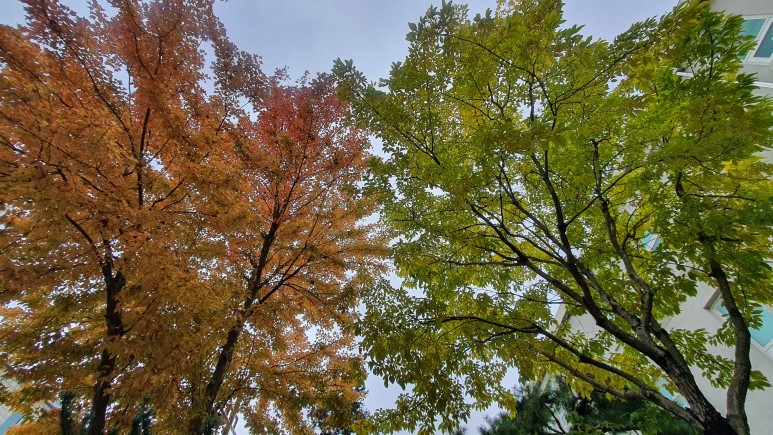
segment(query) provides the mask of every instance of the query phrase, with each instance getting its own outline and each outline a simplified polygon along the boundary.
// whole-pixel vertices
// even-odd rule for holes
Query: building
[[[773,2],[766,0],[712,0],[712,8],[731,14],[740,15],[744,18],[743,31],[746,35],[756,39],[756,45],[742,60],[744,72],[756,74],[757,95],[773,98]],[[724,320],[722,316],[725,311],[715,290],[707,287],[699,290],[698,294],[684,303],[680,314],[670,319],[666,324],[666,328],[717,330]],[[764,307],[761,314],[762,320],[761,328],[751,331],[752,338],[751,361],[754,369],[759,370],[771,381],[773,381],[773,307]],[[770,429],[773,425],[773,413],[770,412],[773,401],[773,388],[761,391],[750,391],[746,403],[747,412],[752,433],[770,433]],[[708,397],[720,412],[725,412],[725,397],[724,391],[712,388],[708,381],[696,371],[696,377],[708,393]],[[732,358],[733,354],[729,348],[715,348],[717,354]],[[773,161],[773,151],[769,149],[764,155],[769,161]]]
[[[745,72],[756,74],[758,81],[759,91],[761,95],[773,96],[773,67],[771,63],[773,59],[773,4],[768,0],[746,0],[742,1],[726,0],[713,0],[712,8],[732,14],[744,16],[743,32],[757,40],[757,46],[742,59]]]
[[[743,34],[754,38],[756,42],[756,47],[741,59],[744,72],[756,75],[757,95],[773,97],[773,4],[768,0],[746,0],[742,1],[726,0],[714,0],[710,2],[713,9],[723,11],[728,14],[741,15],[744,19],[742,30]],[[682,75],[690,74],[682,71]]]
[[[4,435],[8,428],[19,423],[23,420],[23,416],[20,414],[15,412],[7,406],[0,404],[0,435]],[[10,390],[17,388],[16,384],[12,379],[2,378],[2,372],[0,372],[0,382],[3,388]]]
[[[756,41],[755,47],[741,59],[744,72],[756,74],[757,95],[773,98],[773,3],[769,0],[712,0],[711,9],[742,16],[744,20],[742,31]],[[726,312],[715,289],[705,286],[698,289],[697,295],[686,300],[681,306],[681,313],[664,321],[664,327],[668,329],[685,329],[715,331],[725,322],[722,315]],[[750,356],[753,368],[760,371],[773,383],[773,307],[767,306],[761,312],[762,326],[752,331],[752,346]],[[771,406],[773,402],[773,388],[760,391],[749,391],[746,403],[746,408],[752,434],[772,434],[773,414]],[[562,305],[556,314],[557,319],[568,323],[571,330],[582,331],[589,335],[595,334],[600,329],[589,315],[569,317]],[[701,388],[719,412],[724,414],[726,410],[726,391],[712,387],[708,379],[704,377],[699,369],[695,368],[693,372]],[[715,354],[733,359],[733,352],[730,348],[712,346],[708,344]],[[660,241],[654,236],[647,236],[643,241],[646,249],[656,249]],[[672,396],[663,390],[663,394],[685,407],[687,402],[678,395]],[[767,160],[773,162],[773,150],[769,149],[763,154]],[[683,76],[691,76],[688,70],[676,72]]]
[[[24,422],[24,415],[14,411],[6,405],[0,404],[0,435],[5,435],[6,431],[13,426]],[[2,388],[9,391],[17,389],[19,386],[17,382],[10,378],[3,377],[4,373],[0,370],[0,384]],[[36,405],[37,408],[43,411],[50,411],[56,407],[53,404],[47,402]]]

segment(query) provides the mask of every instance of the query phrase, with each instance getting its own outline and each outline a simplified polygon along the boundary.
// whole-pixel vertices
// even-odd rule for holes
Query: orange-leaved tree
[[[284,87],[280,76],[267,81],[256,57],[237,51],[212,11],[212,0],[110,1],[106,9],[93,2],[89,20],[50,0],[27,0],[28,24],[16,29],[0,25],[0,304],[0,358],[23,388],[2,398],[16,408],[33,415],[35,402],[53,399],[59,390],[74,390],[93,414],[88,432],[101,433],[110,426],[126,425],[145,396],[151,398],[159,430],[203,432],[216,415],[243,413],[254,430],[309,428],[305,417],[312,408],[330,410],[329,425],[345,426],[361,379],[360,361],[353,353],[352,322],[362,283],[380,271],[381,240],[374,228],[359,221],[374,211],[374,203],[357,190],[367,158],[365,134],[346,123],[347,108],[337,100],[331,82],[325,76]],[[213,46],[214,91],[206,92],[204,42]]]
[[[16,28],[0,26],[0,241],[0,294],[3,320],[0,326],[0,353],[10,375],[21,381],[22,389],[3,398],[21,411],[34,413],[33,403],[54,398],[58,390],[72,390],[91,403],[90,434],[103,433],[109,413],[116,424],[133,416],[131,409],[147,394],[159,408],[175,401],[181,376],[170,370],[199,348],[193,337],[201,330],[195,321],[216,306],[215,292],[201,277],[202,234],[210,223],[198,209],[204,198],[197,184],[210,171],[208,157],[225,135],[223,127],[232,110],[228,92],[208,94],[204,91],[206,61],[201,45],[210,40],[219,54],[229,57],[214,68],[218,78],[235,76],[224,70],[246,57],[235,55],[212,11],[212,0],[188,0],[150,2],[112,1],[105,9],[93,2],[89,19],[80,17],[54,0],[26,0],[27,24]]]
[[[380,271],[378,260],[384,248],[374,228],[360,222],[374,211],[375,201],[361,195],[357,187],[365,168],[368,142],[365,133],[347,125],[348,108],[337,99],[335,88],[328,77],[320,76],[312,80],[302,79],[297,86],[284,86],[274,80],[255,120],[245,113],[234,126],[233,142],[220,151],[233,172],[232,182],[224,184],[210,203],[208,214],[217,216],[219,231],[213,235],[213,241],[221,241],[226,255],[215,259],[208,271],[209,278],[222,292],[224,306],[230,310],[222,322],[217,348],[196,379],[189,380],[193,390],[189,433],[202,434],[207,419],[236,412],[244,414],[250,427],[258,432],[275,432],[280,424],[288,430],[310,430],[305,411],[321,407],[331,411],[330,424],[343,425],[351,415],[351,405],[360,398],[356,389],[363,373],[358,360],[352,352],[354,336],[352,325],[362,285]]]

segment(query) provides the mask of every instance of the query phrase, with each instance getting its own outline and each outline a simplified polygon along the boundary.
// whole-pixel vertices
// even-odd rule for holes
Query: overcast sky
[[[440,1],[417,0],[230,0],[218,4],[216,10],[226,27],[232,40],[242,49],[262,56],[265,72],[270,73],[279,68],[288,67],[291,77],[297,77],[305,72],[328,72],[335,58],[353,59],[356,67],[372,81],[386,77],[392,62],[402,60],[408,51],[405,36],[408,22],[416,22],[431,4],[439,5]],[[585,25],[584,34],[611,40],[635,22],[665,13],[676,4],[676,0],[565,0],[565,18],[568,25],[578,24]],[[365,404],[371,410],[381,407],[389,407],[400,389],[384,389],[382,380],[371,377],[367,383],[369,394]],[[23,20],[22,5],[16,0],[0,0],[0,23],[15,24]],[[471,16],[496,6],[496,0],[474,0],[469,2]],[[485,414],[494,414],[496,410],[474,413],[467,425],[470,435],[477,433],[477,427],[483,424]],[[60,1],[78,11],[84,11],[85,0]],[[514,384],[518,378],[513,374],[506,382]]]
[[[405,36],[408,22],[417,22],[431,4],[439,5],[440,1],[420,0],[288,0],[281,1],[260,0],[232,0],[218,4],[217,11],[227,28],[231,37],[241,49],[262,55],[266,72],[271,72],[276,68],[288,66],[294,78],[306,71],[317,72],[330,71],[334,58],[353,59],[357,67],[371,80],[386,77],[392,62],[402,59],[408,51]],[[631,24],[644,18],[664,13],[674,6],[676,0],[568,0],[565,9],[566,24],[584,24],[586,34],[610,39],[629,28]],[[467,2],[472,16],[489,8],[495,9],[496,0],[472,0]]]

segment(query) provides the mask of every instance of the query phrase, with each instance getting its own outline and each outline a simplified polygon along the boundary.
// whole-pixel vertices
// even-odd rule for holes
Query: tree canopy
[[[739,72],[739,56],[750,49],[750,42],[738,36],[742,19],[710,11],[707,2],[684,2],[664,17],[639,22],[611,42],[582,36],[580,28],[563,23],[560,0],[502,1],[496,12],[469,18],[466,7],[445,3],[411,25],[409,54],[378,84],[369,84],[350,62],[336,61],[341,95],[353,101],[360,121],[381,137],[386,156],[374,165],[370,188],[382,197],[384,220],[397,235],[393,258],[403,285],[397,288],[385,281],[366,299],[367,313],[360,326],[372,372],[407,388],[393,409],[375,413],[377,430],[417,429],[422,433],[451,429],[472,410],[496,402],[513,411],[516,399],[500,385],[506,370],[516,368],[523,379],[534,380],[551,373],[563,373],[572,387],[587,396],[594,387],[619,398],[650,401],[707,433],[749,433],[744,404],[748,390],[771,385],[751,367],[749,327],[760,326],[759,306],[771,303],[771,167],[759,154],[771,145],[771,101],[753,95],[753,77]],[[702,289],[717,292],[729,314],[719,330],[668,329],[667,320]],[[691,370],[692,366],[727,394],[727,413],[723,415],[710,403]],[[689,407],[679,406],[665,390],[683,395]],[[644,241],[656,236],[661,242],[657,249],[646,249]],[[731,347],[729,358],[705,343]],[[571,328],[571,319],[582,318],[590,328]],[[553,318],[559,304],[568,315]]]
[[[517,412],[514,418],[503,411],[494,418],[486,418],[487,424],[479,428],[480,435],[592,434],[605,433],[609,434],[628,433],[682,435],[694,435],[698,432],[685,422],[675,417],[651,403],[644,401],[623,401],[616,399],[611,400],[600,390],[594,389],[588,398],[583,398],[576,395],[559,376],[544,383],[531,383],[516,388]]]
[[[15,28],[0,26],[0,361],[22,386],[18,391],[4,392],[2,400],[32,416],[38,401],[54,401],[58,391],[72,391],[90,414],[89,432],[97,435],[114,426],[128,427],[147,396],[161,431],[202,433],[208,424],[230,412],[240,412],[253,430],[311,430],[307,411],[322,408],[330,411],[325,424],[345,428],[364,376],[354,349],[352,323],[364,283],[379,272],[382,247],[376,227],[360,221],[375,210],[375,202],[358,190],[368,155],[366,134],[346,122],[348,107],[336,98],[333,82],[323,75],[289,84],[284,76],[265,77],[257,57],[241,52],[229,41],[208,0],[92,2],[89,17],[81,17],[56,1],[26,0],[27,24]]]

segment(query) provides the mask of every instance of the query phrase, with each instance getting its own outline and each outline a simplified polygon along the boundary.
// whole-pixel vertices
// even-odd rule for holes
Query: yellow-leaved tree
[[[279,418],[292,427],[306,427],[303,410],[321,406],[340,411],[336,425],[345,419],[346,405],[358,399],[359,361],[351,352],[353,336],[350,326],[362,279],[378,270],[378,245],[373,228],[356,223],[374,208],[356,189],[366,158],[366,136],[345,124],[346,111],[325,77],[282,87],[282,78],[265,78],[256,57],[238,51],[213,13],[211,0],[93,2],[87,19],[54,1],[27,0],[27,23],[17,28],[0,26],[0,275],[0,355],[9,375],[20,381],[22,389],[4,395],[4,401],[32,417],[37,401],[54,401],[58,391],[73,390],[92,413],[88,433],[97,434],[116,426],[126,426],[145,396],[150,398],[161,430],[202,432],[219,415],[234,411],[245,413],[252,428],[275,427]],[[206,75],[205,43],[213,48],[212,78]]]

